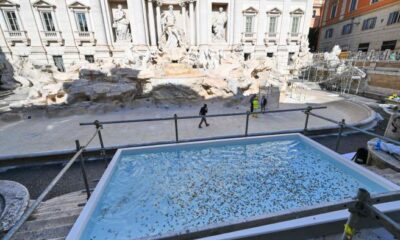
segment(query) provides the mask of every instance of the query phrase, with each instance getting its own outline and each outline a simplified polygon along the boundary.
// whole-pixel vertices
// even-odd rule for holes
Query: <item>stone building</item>
[[[310,47],[311,51],[315,51],[317,49],[319,33],[321,22],[322,11],[324,3],[324,0],[313,0],[313,5],[312,20],[311,18],[309,37]]]
[[[301,39],[307,36],[313,9],[313,0],[275,0],[271,1],[261,0],[0,0],[0,27],[0,47],[3,54],[8,57],[19,58],[28,58],[39,64],[55,64],[60,71],[73,62],[86,59],[89,63],[97,59],[114,58],[124,58],[126,49],[131,48],[140,51],[178,46],[188,49],[194,46],[201,48],[211,48],[227,51],[231,51],[241,45],[244,59],[255,58],[260,59],[273,56],[283,63],[287,63],[290,56],[299,51]]]
[[[394,50],[400,49],[400,0],[326,0],[325,2],[321,29],[319,39],[319,51],[330,51],[334,45],[339,45],[343,51],[361,51],[365,52],[373,50],[378,51],[389,49]]]

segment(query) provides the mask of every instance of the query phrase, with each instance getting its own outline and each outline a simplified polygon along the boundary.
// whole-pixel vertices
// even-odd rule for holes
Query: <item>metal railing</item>
[[[298,108],[284,109],[263,111],[250,113],[250,112],[227,113],[225,114],[211,114],[206,116],[206,118],[230,117],[237,116],[246,116],[245,121],[245,128],[243,134],[235,135],[223,136],[207,138],[184,140],[179,139],[179,120],[199,119],[204,117],[199,115],[193,116],[179,116],[175,113],[172,117],[154,118],[135,119],[129,120],[107,121],[99,121],[80,123],[81,126],[85,126],[92,125],[96,127],[96,129],[103,129],[104,125],[120,124],[133,123],[154,122],[165,121],[174,121],[175,137],[175,143],[181,142],[205,140],[215,140],[225,138],[242,137],[264,135],[270,135],[279,133],[290,132],[294,132],[292,131],[266,132],[261,132],[253,134],[249,134],[249,126],[250,122],[249,120],[251,115],[266,114],[274,113],[293,112],[299,111],[308,113],[314,110],[326,109],[326,106],[310,106],[303,108]],[[99,139],[101,143],[102,151],[105,151],[102,136],[99,130]],[[307,116],[305,125],[308,126],[308,116]],[[307,131],[306,127],[304,131]]]
[[[106,156],[106,151],[101,130],[102,130],[104,125],[128,123],[154,122],[159,121],[173,121],[175,130],[175,141],[167,142],[163,142],[164,144],[182,142],[192,142],[204,140],[213,140],[229,138],[266,135],[297,132],[299,131],[284,131],[250,134],[248,133],[249,121],[249,116],[254,115],[268,113],[276,113],[300,111],[310,112],[313,110],[322,109],[326,109],[326,106],[318,106],[312,107],[310,106],[305,108],[286,109],[278,110],[273,110],[261,112],[255,112],[251,113],[249,112],[231,113],[207,115],[207,118],[227,117],[238,116],[246,116],[246,125],[244,135],[228,136],[224,136],[209,138],[183,140],[179,140],[178,120],[196,119],[204,117],[202,116],[183,116],[179,117],[175,113],[173,117],[158,118],[138,119],[115,121],[97,121],[86,123],[80,123],[81,126],[94,125],[96,129],[94,133],[84,146],[80,146],[79,140],[76,140],[76,152],[63,168],[40,195],[36,200],[26,211],[20,219],[9,231],[4,237],[3,240],[10,240],[28,219],[59,181],[75,162],[79,159],[81,169],[86,193],[87,195],[87,199],[89,199],[91,195],[88,179],[85,167],[85,161],[83,155],[89,144],[98,136],[100,145],[100,154],[107,167],[108,163]],[[151,145],[155,145],[160,143],[152,143]]]
[[[315,117],[338,125],[339,127],[336,144],[335,147],[335,151],[338,151],[339,149],[343,131],[347,128],[353,131],[359,132],[370,136],[375,137],[380,139],[397,145],[400,146],[400,141],[397,141],[390,138],[373,133],[346,123],[345,119],[340,120],[342,121],[337,121],[323,116],[312,112],[306,112],[307,115],[310,115]]]
[[[84,146],[81,146],[78,140],[76,140],[76,152],[73,156],[28,209],[14,226],[8,232],[3,239],[10,240],[17,232],[60,180],[76,161],[79,160],[87,197],[88,200],[91,195],[88,179],[85,168],[85,161],[83,154],[87,147],[98,136],[100,145],[100,154],[107,166],[106,150],[101,130],[106,125],[129,123],[137,123],[163,121],[174,121],[175,141],[162,142],[165,144],[184,142],[193,142],[207,140],[214,140],[243,137],[256,136],[263,136],[287,133],[300,133],[307,134],[310,128],[308,128],[310,116],[316,117],[339,125],[339,130],[336,145],[336,150],[338,150],[343,130],[346,128],[367,134],[400,145],[400,142],[384,137],[378,135],[345,123],[345,119],[339,122],[314,113],[311,110],[326,109],[326,106],[309,106],[305,108],[285,109],[251,113],[247,112],[232,113],[207,115],[207,118],[227,117],[238,116],[246,116],[244,133],[239,135],[222,136],[197,139],[181,140],[179,137],[179,130],[178,126],[179,120],[196,119],[202,118],[204,116],[179,116],[175,113],[173,117],[158,118],[138,119],[115,121],[98,121],[83,123],[79,124],[83,126],[93,125],[96,129],[94,133]],[[352,199],[351,201],[336,203],[325,206],[302,209],[298,211],[268,215],[267,217],[259,218],[244,222],[232,224],[228,226],[223,225],[212,228],[194,232],[189,232],[179,235],[179,239],[187,239],[198,236],[207,236],[212,233],[214,235],[232,231],[269,224],[280,221],[288,220],[304,216],[308,216],[352,207],[357,201]],[[289,112],[294,112],[299,111],[304,112],[306,116],[303,130],[290,130],[270,132],[260,132],[249,134],[250,115]],[[380,195],[376,196],[371,199],[381,203],[386,201],[390,201],[396,198],[396,200],[400,199],[400,192],[396,192],[388,195]],[[177,235],[173,237],[167,236],[163,239],[174,239]],[[151,143],[145,145],[156,145],[161,143]],[[354,223],[350,222],[349,226]]]
[[[39,196],[34,202],[26,211],[18,221],[7,233],[3,238],[3,240],[10,240],[17,232],[28,219],[36,209],[42,202],[59,181],[75,162],[79,157],[81,160],[81,165],[85,183],[87,196],[89,199],[90,195],[90,190],[88,187],[88,182],[86,176],[86,172],[83,165],[83,159],[82,155],[85,150],[89,144],[93,141],[98,134],[99,130],[96,130],[95,132],[87,142],[82,148],[77,141],[77,151],[75,154],[62,169]]]

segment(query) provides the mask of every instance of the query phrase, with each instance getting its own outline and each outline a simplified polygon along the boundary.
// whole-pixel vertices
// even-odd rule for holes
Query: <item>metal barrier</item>
[[[207,118],[226,117],[246,115],[246,126],[244,135],[236,136],[224,136],[212,138],[196,139],[185,140],[183,141],[179,140],[178,124],[178,120],[203,118],[200,116],[186,116],[178,117],[175,113],[173,117],[161,118],[140,119],[117,121],[107,121],[101,122],[97,120],[90,123],[79,123],[83,126],[88,125],[94,125],[96,129],[94,134],[84,146],[81,146],[79,140],[76,140],[76,152],[74,155],[57,175],[40,195],[34,203],[28,209],[14,226],[8,232],[4,237],[3,240],[10,240],[17,232],[27,220],[58,182],[76,161],[79,158],[87,199],[89,199],[91,195],[85,165],[85,161],[83,155],[83,153],[96,136],[98,136],[101,149],[100,154],[107,167],[108,163],[106,156],[106,151],[101,131],[104,125],[113,124],[146,122],[163,121],[174,121],[175,129],[175,142],[162,142],[165,144],[177,142],[191,142],[203,140],[214,140],[235,137],[240,137],[269,135],[285,133],[291,133],[294,131],[285,131],[261,133],[251,134],[253,135],[248,134],[249,118],[251,114],[275,113],[299,111],[311,112],[311,110],[322,109],[326,109],[326,106],[321,106],[313,107],[309,106],[305,108],[287,109],[250,113],[248,112],[207,115]],[[308,118],[306,120],[308,123]]]
[[[222,136],[210,138],[179,140],[178,120],[202,118],[204,116],[177,116],[176,113],[173,117],[161,118],[139,119],[116,121],[105,121],[101,122],[97,120],[93,122],[79,124],[83,126],[91,125],[95,126],[96,130],[94,134],[84,146],[81,146],[78,140],[76,140],[76,153],[68,162],[29,208],[15,225],[3,238],[5,240],[10,240],[22,226],[54,187],[75,162],[79,158],[83,179],[88,200],[91,194],[87,177],[85,166],[85,161],[83,155],[89,144],[98,136],[101,149],[100,153],[107,166],[108,163],[106,157],[105,147],[101,131],[104,125],[114,124],[165,121],[174,121],[175,135],[175,141],[167,142],[163,142],[164,144],[180,142],[192,142],[206,140],[214,140],[238,137],[259,136],[298,132],[300,131],[289,131],[266,132],[248,134],[249,122],[249,116],[253,114],[275,113],[301,111],[306,114],[305,124],[302,132],[305,134],[308,132],[308,127],[310,115],[339,125],[339,132],[336,144],[336,150],[338,150],[343,130],[347,128],[361,132],[400,145],[400,142],[386,138],[353,126],[346,124],[344,119],[339,122],[311,112],[312,110],[323,109],[327,108],[324,106],[315,107],[309,106],[305,108],[287,109],[252,113],[246,112],[221,114],[207,115],[208,118],[239,116],[246,116],[245,125],[245,130],[243,135],[227,136]],[[189,239],[219,234],[273,223],[327,212],[350,208],[351,209],[357,209],[353,206],[358,206],[360,200],[356,199],[317,207],[301,209],[297,211],[293,211],[269,215],[265,217],[252,219],[248,221],[226,225],[221,225],[208,229],[162,237],[162,239]],[[396,226],[381,213],[372,206],[368,207],[370,215],[377,216],[384,220],[380,220],[389,231],[393,230],[398,230],[399,226]],[[366,198],[370,203],[377,202],[382,203],[400,199],[400,192],[395,192],[390,194],[376,196],[370,199]],[[352,216],[349,220],[347,229],[353,229],[356,222],[352,212]],[[156,145],[154,143],[147,145]]]
[[[74,155],[57,175],[35,201],[26,211],[19,220],[8,232],[3,238],[3,240],[10,240],[12,237],[22,226],[28,219],[37,207],[41,204],[44,199],[59,181],[75,162],[81,156],[81,164],[83,161],[82,154],[87,147],[93,140],[96,136],[100,130],[97,130],[85,145],[81,147],[77,141],[77,151],[75,155]],[[87,194],[88,192],[88,197],[90,197],[90,190],[86,187]],[[87,182],[86,173],[84,175],[84,180],[86,184]]]
[[[81,126],[95,126],[99,131],[99,139],[101,147],[101,152],[105,152],[105,149],[100,129],[104,129],[104,125],[107,125],[133,123],[154,122],[159,121],[174,121],[175,139],[174,143],[182,142],[186,142],[197,141],[201,139],[180,140],[179,135],[179,120],[195,119],[199,119],[204,116],[179,116],[175,113],[172,117],[154,118],[135,119],[129,120],[107,121],[99,121],[80,123]],[[301,108],[285,109],[264,111],[262,112],[252,112],[254,113],[246,112],[231,113],[221,114],[211,114],[206,116],[206,118],[230,117],[235,116],[246,116],[245,123],[245,129],[243,135],[228,136],[224,136],[209,138],[203,138],[200,140],[213,140],[222,139],[228,137],[244,137],[258,135],[267,135],[278,134],[274,132],[259,133],[257,134],[249,134],[249,119],[250,115],[266,114],[273,113],[294,112],[299,111],[307,113],[305,114],[311,113],[312,110],[326,109],[326,106],[307,106],[309,107]],[[307,114],[305,125],[306,126],[303,132],[307,132],[308,120],[308,116]],[[173,143],[167,141],[166,143]]]
[[[337,124],[339,127],[338,137],[337,140],[335,150],[338,151],[343,130],[347,128],[353,130],[357,132],[363,133],[380,139],[386,141],[400,146],[400,142],[371,132],[365,130],[348,124],[347,125],[345,119],[343,119],[339,122],[332,119],[330,119],[321,115],[310,112],[308,114],[315,117],[325,120],[329,122]]]

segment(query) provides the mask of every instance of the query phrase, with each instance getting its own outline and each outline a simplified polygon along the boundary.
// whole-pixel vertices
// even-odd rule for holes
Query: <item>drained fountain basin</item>
[[[399,189],[396,185],[343,158],[339,155],[311,140],[299,134],[224,140],[118,150],[112,161],[70,233],[67,239],[132,239],[157,236],[234,221],[291,209],[338,201],[355,196],[359,188],[365,188],[372,194],[383,193]]]

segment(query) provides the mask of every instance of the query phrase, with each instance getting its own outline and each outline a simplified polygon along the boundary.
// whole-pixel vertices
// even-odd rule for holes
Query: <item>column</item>
[[[235,0],[234,3],[234,18],[233,16],[234,22],[234,29],[233,27],[234,34],[233,44],[237,44],[241,43],[241,38],[243,30],[242,22],[243,18],[242,9],[242,1],[240,0]]]
[[[260,2],[259,8],[258,11],[259,11],[257,15],[256,14],[257,22],[257,32],[256,30],[257,41],[256,45],[265,47],[264,42],[265,34],[267,27],[266,28],[267,22],[267,15],[265,14],[266,10],[266,6],[264,6],[265,2]]]
[[[27,0],[22,0],[24,1],[20,1],[20,6],[19,10],[16,10],[17,17],[19,18],[20,30],[24,30],[27,31],[28,37],[31,40],[29,49],[28,47],[14,48],[14,53],[20,50],[22,51],[16,55],[26,55],[27,50],[30,49],[29,58],[38,61],[43,64],[49,64],[50,62],[48,61],[47,54],[46,50],[43,45],[36,20],[34,16],[32,7],[31,2]]]
[[[130,19],[131,29],[133,41],[133,44],[139,46],[137,45],[145,46],[147,45],[146,40],[146,34],[145,17],[143,9],[144,9],[143,0],[128,0],[127,2]]]
[[[94,0],[96,1],[92,1],[91,10],[92,17],[95,23],[98,23],[91,26],[93,26],[93,30],[95,33],[95,37],[97,41],[96,46],[96,57],[105,58],[105,57],[109,57],[109,54],[110,50],[109,45],[111,45],[111,33],[108,28],[107,16],[105,14],[104,16],[105,6],[103,5],[101,0]]]
[[[185,35],[187,35],[186,32],[187,34],[186,21],[186,4],[185,0],[183,0],[178,4],[181,6],[182,22],[183,30],[185,33]]]
[[[209,38],[211,29],[209,27],[208,11],[212,10],[210,8],[209,10],[209,5],[208,1],[200,1],[198,2],[198,6],[200,9],[200,14],[199,14],[201,19],[199,20],[201,21],[200,28],[198,31],[200,35],[200,41],[199,45],[207,45],[209,42]]]
[[[193,47],[195,44],[195,33],[196,29],[195,24],[194,5],[195,0],[190,0],[189,4],[189,8],[190,26],[190,42]]]
[[[157,0],[156,5],[157,3],[156,8],[156,22],[157,20],[156,24],[157,28],[158,41],[159,41],[162,35],[161,22],[161,12],[160,8],[162,4],[162,1],[161,0]]]
[[[154,17],[153,2],[152,0],[148,0],[148,16],[149,24],[150,36],[150,40],[151,46],[156,46],[157,44],[156,39],[155,24]]]
[[[280,32],[279,37],[279,45],[287,45],[287,39],[291,30],[291,13],[290,15],[291,0],[284,0],[283,5],[282,15]]]

